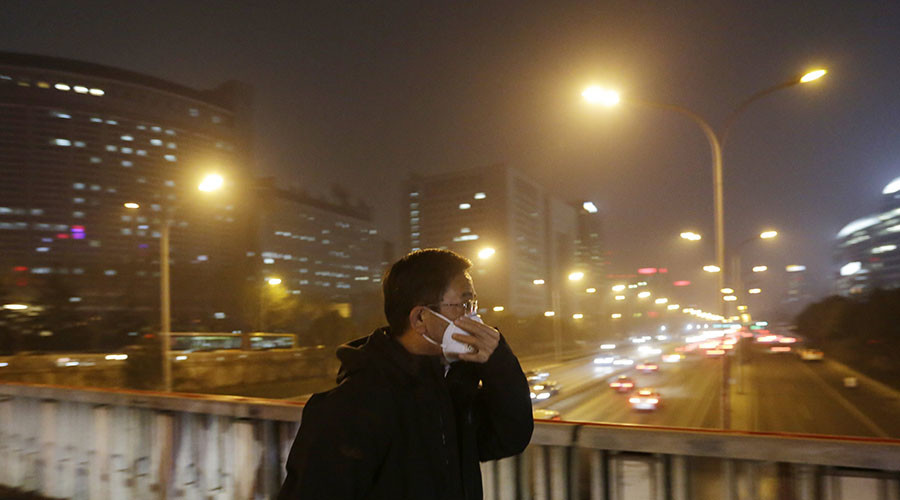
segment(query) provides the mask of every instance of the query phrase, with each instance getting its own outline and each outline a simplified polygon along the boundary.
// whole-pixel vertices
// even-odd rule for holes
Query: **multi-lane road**
[[[792,353],[768,353],[766,346],[752,344],[752,340],[744,339],[745,349],[741,357],[732,354],[730,383],[732,428],[745,430],[900,438],[900,394],[860,375],[832,360],[804,361]],[[643,374],[629,367],[598,367],[591,357],[573,360],[562,364],[542,366],[551,379],[559,383],[560,392],[546,400],[535,403],[535,407],[557,410],[563,420],[644,424],[665,426],[717,428],[720,424],[720,398],[722,383],[722,358],[708,358],[702,354],[690,354],[679,363],[662,363],[657,355],[652,358],[660,367],[659,373]],[[629,395],[614,392],[607,384],[620,373],[633,377],[637,387],[653,387],[661,394],[661,405],[655,411],[641,412],[633,410],[628,401]],[[843,381],[848,376],[858,377],[858,385],[853,388],[845,387]],[[630,346],[624,356],[636,355]]]

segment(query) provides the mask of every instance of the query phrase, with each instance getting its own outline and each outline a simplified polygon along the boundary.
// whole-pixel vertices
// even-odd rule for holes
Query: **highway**
[[[862,376],[833,360],[803,361],[792,353],[769,353],[766,346],[753,344],[752,339],[744,339],[743,365],[735,352],[731,357],[732,428],[742,430],[900,438],[900,394]],[[640,374],[632,367],[598,367],[590,357],[543,368],[549,373],[548,380],[559,382],[560,392],[543,401],[536,402],[535,407],[558,411],[562,420],[625,423],[685,427],[717,428],[720,424],[720,397],[722,370],[722,359],[690,353],[680,363],[662,363],[657,356],[647,357],[660,365],[659,373]],[[654,387],[661,395],[661,405],[655,411],[634,411],[628,401],[629,395],[617,393],[607,386],[619,373],[633,377],[637,387]],[[857,375],[860,384],[854,388],[843,387],[843,378]],[[622,356],[636,355],[632,348]]]

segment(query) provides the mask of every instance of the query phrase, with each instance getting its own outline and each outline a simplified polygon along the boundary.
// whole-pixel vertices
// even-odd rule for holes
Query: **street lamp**
[[[712,158],[714,194],[714,214],[716,245],[716,264],[721,270],[725,265],[724,218],[722,159],[722,148],[736,119],[751,103],[776,91],[817,80],[827,73],[825,69],[816,69],[755,93],[741,102],[727,118],[717,133],[709,123],[698,114],[682,106],[637,99],[622,99],[618,92],[597,86],[591,86],[582,91],[582,96],[588,103],[613,106],[623,102],[628,104],[676,112],[689,118],[699,126],[706,136],[710,146]],[[719,289],[724,286],[725,275],[719,275]],[[723,316],[725,311],[723,306]]]
[[[478,257],[483,260],[485,260],[491,258],[496,252],[495,248],[488,247],[481,249],[478,253]]]
[[[170,275],[170,228],[173,221],[168,212],[160,228],[160,241],[159,245],[160,253],[160,334],[162,342],[162,358],[163,384],[165,392],[172,392],[172,377],[171,364],[169,360],[169,354],[171,347],[171,298]],[[224,178],[217,174],[208,174],[198,185],[199,191],[210,192],[220,189],[224,186]],[[125,208],[132,210],[138,210],[141,204],[131,201],[123,204]]]
[[[680,233],[680,237],[687,240],[692,241],[698,241],[702,239],[702,235],[689,231],[684,232]]]

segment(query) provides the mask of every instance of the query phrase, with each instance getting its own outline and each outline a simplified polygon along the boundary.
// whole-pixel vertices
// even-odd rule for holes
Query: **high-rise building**
[[[11,295],[28,294],[35,284],[62,283],[72,302],[89,311],[130,310],[156,310],[159,299],[159,242],[161,225],[170,223],[171,233],[173,326],[190,327],[209,318],[222,318],[231,313],[236,299],[228,282],[209,287],[209,279],[241,275],[235,264],[244,251],[247,233],[236,189],[243,185],[250,154],[250,88],[232,81],[211,90],[196,90],[175,83],[121,69],[72,60],[24,54],[0,53],[0,277],[12,283]],[[221,193],[202,197],[196,186],[201,178],[212,171],[226,178],[226,189]],[[122,207],[126,201],[141,205],[134,211]]]
[[[882,192],[880,212],[853,221],[841,229],[837,235],[834,250],[834,259],[838,267],[835,283],[835,288],[838,293],[847,295],[867,292],[875,288],[893,288],[900,287],[900,177],[885,186]]]
[[[347,200],[332,202],[314,198],[304,193],[276,187],[271,180],[263,180],[259,187],[257,214],[257,249],[247,254],[256,260],[258,286],[265,286],[265,281],[271,278],[281,279],[280,284],[290,294],[311,296],[337,310],[344,316],[351,314],[354,303],[361,299],[369,299],[380,290],[382,274],[394,257],[393,249],[379,233],[371,219],[371,209],[364,205],[351,203]]]
[[[602,265],[590,256],[601,254],[602,237],[595,219],[582,218],[579,211],[585,211],[548,194],[543,187],[516,169],[502,164],[498,164],[441,174],[411,177],[405,192],[403,219],[409,249],[436,247],[451,249],[472,259],[474,263],[472,271],[481,306],[486,308],[503,307],[505,311],[522,316],[541,314],[548,311],[565,314],[573,313],[578,306],[577,297],[584,294],[587,288],[602,277]],[[574,272],[585,273],[581,279],[568,278]]]

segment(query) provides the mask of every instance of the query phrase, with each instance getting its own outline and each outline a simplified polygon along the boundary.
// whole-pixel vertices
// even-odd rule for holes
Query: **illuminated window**
[[[157,146],[162,146],[163,142],[162,140],[158,139],[151,139],[150,142],[152,145]]]
[[[79,85],[77,85],[72,87],[72,88],[76,93],[85,94],[89,92],[89,88]]]
[[[161,132],[161,127],[157,126],[152,126],[151,129],[154,132]]]
[[[83,198],[73,198],[73,203],[80,204],[85,202],[85,199]]]
[[[31,209],[30,212],[31,215],[35,215],[35,216],[39,215],[43,215],[44,212],[43,209]]]
[[[76,141],[73,143],[75,147],[85,147],[86,145],[87,144],[83,141]]]
[[[90,94],[94,96],[101,96],[105,95],[105,91],[101,89],[95,88],[91,88],[89,91]]]
[[[190,116],[194,117],[198,117],[199,115],[199,110],[195,108],[190,108],[189,111]]]
[[[124,228],[120,230],[123,235],[130,235],[132,234],[132,230],[128,228]]]
[[[117,271],[112,269],[111,269],[103,271],[105,272],[103,273],[108,276],[113,276],[117,274]]]
[[[167,145],[167,148],[172,149],[177,149],[177,144],[173,142],[169,142]]]
[[[91,157],[90,159],[90,163],[94,163],[95,164],[103,162],[101,161],[103,160],[99,157]]]
[[[133,166],[133,162],[128,160],[123,160],[120,164],[124,167],[131,167]]]
[[[49,247],[37,247],[36,250],[36,252],[42,253],[47,252],[50,250]]]
[[[52,140],[51,139],[51,144],[55,144],[54,145],[67,147],[72,145],[71,141],[67,139],[57,138]]]
[[[211,117],[211,119],[212,123],[217,124],[221,123],[221,121],[222,121],[220,117],[215,115]]]
[[[56,117],[58,118],[67,119],[71,119],[71,115],[65,113],[54,111],[55,112],[51,112],[51,115]]]
[[[275,260],[272,258],[265,258],[264,260],[264,264],[274,264]]]
[[[177,161],[177,157],[174,155],[165,155],[164,158],[168,161],[172,162],[176,162]]]
[[[113,145],[107,145],[106,148],[107,151],[114,152],[118,150],[117,146]]]
[[[475,193],[473,197],[477,200],[485,199],[486,198],[486,194],[482,192],[477,192],[479,193]]]
[[[138,149],[140,150],[136,150],[136,154],[139,156],[145,156],[147,155],[147,151],[146,150],[142,150]]]
[[[175,136],[176,134],[174,130],[170,129],[166,129],[165,132],[168,135]]]
[[[123,147],[122,146],[121,151],[123,154],[131,154],[133,153],[133,149],[128,147]]]
[[[84,216],[84,212],[78,211],[74,211],[73,210],[72,215],[74,218],[83,218]]]
[[[136,126],[137,130],[146,130],[146,126],[141,124]]]
[[[101,118],[97,117],[92,117],[88,120],[91,122],[96,123],[102,123],[103,121]]]
[[[460,229],[460,233],[470,233],[471,231],[471,229],[467,227],[464,227]]]
[[[74,189],[79,190],[86,188],[84,183],[74,183],[73,186]]]
[[[124,141],[132,141],[134,140],[133,136],[129,135],[123,135],[119,138]]]
[[[462,210],[466,210],[471,208],[471,204],[467,203],[463,203],[459,204],[459,209]]]
[[[111,120],[106,120],[106,123],[110,125],[118,125],[118,122],[115,120],[113,120],[109,119]]]

